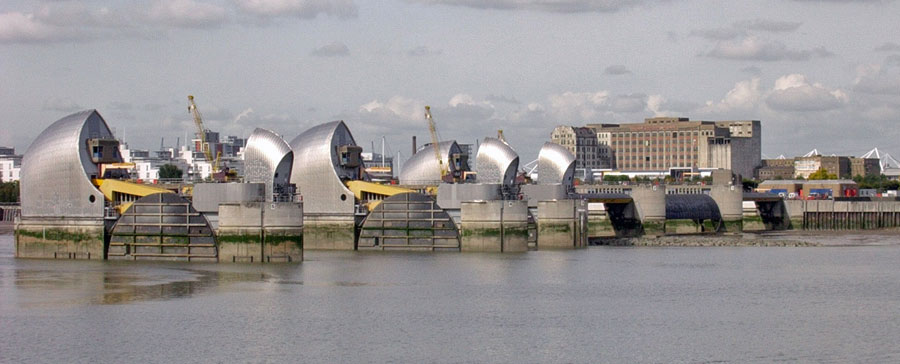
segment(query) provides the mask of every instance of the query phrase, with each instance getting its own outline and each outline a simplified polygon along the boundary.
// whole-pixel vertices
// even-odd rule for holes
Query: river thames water
[[[300,265],[207,264],[14,260],[13,236],[0,234],[0,362],[329,362],[585,362],[659,363],[682,362],[900,362],[900,233],[878,235],[814,237],[835,246],[794,248],[768,247],[665,248],[659,247],[594,247],[572,251],[541,251],[513,254],[308,252]]]

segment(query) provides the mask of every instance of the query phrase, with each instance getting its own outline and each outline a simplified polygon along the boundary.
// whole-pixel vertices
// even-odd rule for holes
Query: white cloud
[[[736,26],[745,28],[749,30],[762,31],[777,33],[794,32],[803,24],[800,22],[783,21],[764,19],[756,19],[749,21],[736,23]]]
[[[657,117],[679,115],[686,115],[698,108],[698,104],[693,102],[678,100],[671,100],[659,94],[647,96],[647,109],[653,112],[653,116]]]
[[[609,75],[621,75],[630,74],[632,73],[626,66],[622,65],[613,65],[606,67],[604,70],[604,74]]]
[[[867,94],[886,95],[900,95],[900,56],[889,56],[880,64],[868,65],[860,66],[857,70],[857,76],[854,82],[853,90]]]
[[[795,31],[803,24],[799,22],[782,21],[756,18],[758,19],[737,22],[728,27],[692,30],[688,35],[704,38],[710,40],[716,40],[720,41],[731,40],[741,37],[747,37],[750,31],[776,33],[786,33]]]
[[[849,101],[849,96],[843,91],[839,89],[829,89],[818,83],[808,83],[804,75],[800,74],[793,74],[783,76],[776,80],[775,85],[772,91],[766,98],[766,105],[775,110],[786,111],[821,111],[839,108],[845,105]]]
[[[438,49],[431,48],[427,46],[417,46],[407,51],[407,55],[412,57],[433,56],[442,54],[442,50]]]
[[[688,35],[704,38],[710,40],[731,40],[746,35],[745,30],[732,27],[728,27],[724,28],[700,29],[691,31]]]
[[[605,12],[614,12],[642,5],[650,5],[654,2],[643,0],[406,0],[410,2],[428,4],[450,5],[482,9],[521,10],[529,10],[562,13]]]
[[[788,60],[795,61],[802,61],[811,59],[813,57],[828,57],[833,55],[831,52],[821,47],[805,50],[796,50],[790,49],[783,43],[776,41],[766,41],[754,36],[749,36],[738,42],[731,41],[725,42],[718,42],[712,50],[707,53],[708,57],[737,60],[772,61]]]
[[[874,49],[875,51],[880,52],[900,52],[900,44],[899,44],[892,42],[885,42]]]
[[[52,97],[46,100],[43,105],[43,110],[50,111],[58,112],[62,112],[69,113],[85,109],[71,99],[67,98]]]
[[[348,47],[344,43],[336,41],[315,49],[310,54],[314,56],[325,57],[342,57],[350,55],[350,51]]]
[[[363,113],[373,114],[379,116],[398,121],[424,120],[424,108],[425,104],[423,101],[399,96],[393,96],[385,102],[381,102],[376,100],[360,106],[359,111]]]
[[[248,107],[248,108],[236,115],[233,120],[233,123],[238,123],[242,121],[243,120],[245,121],[250,119],[250,115],[254,113],[253,109]]]
[[[567,92],[560,94],[555,94],[548,97],[549,105],[549,114],[559,123],[578,123],[602,121],[606,119],[618,119],[620,114],[632,114],[647,111],[647,96],[641,93],[612,95],[608,90],[594,92]]]
[[[357,7],[352,0],[234,0],[239,8],[249,13],[259,16],[269,17],[292,16],[307,19],[314,18],[320,14],[323,14],[340,18],[349,18],[356,17],[358,12]]]
[[[190,0],[159,0],[152,5],[149,11],[148,16],[150,20],[157,23],[164,24],[187,27],[203,27],[220,25],[226,21],[226,10],[218,5]]]
[[[20,12],[9,12],[5,13],[0,13],[0,42],[20,43],[58,40],[64,37],[58,28],[47,24],[37,19],[34,14],[28,14]]]
[[[755,77],[751,79],[737,82],[733,88],[726,94],[724,98],[717,102],[707,101],[705,106],[699,110],[703,113],[725,113],[737,110],[742,110],[746,111],[754,109],[758,104],[762,94],[760,90],[760,78]]]
[[[601,107],[607,105],[609,95],[609,91],[598,91],[600,92],[588,93],[584,92],[580,93],[570,92],[549,96],[550,106],[559,122],[564,123],[580,122],[593,119],[601,112]]]

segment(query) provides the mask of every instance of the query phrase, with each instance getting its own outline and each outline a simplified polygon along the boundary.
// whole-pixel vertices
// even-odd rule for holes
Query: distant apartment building
[[[551,141],[568,149],[576,158],[575,169],[602,169],[611,168],[610,161],[609,149],[607,145],[600,145],[597,135],[594,129],[587,127],[563,126],[558,126],[551,132]]]
[[[814,155],[794,158],[795,176],[807,179],[810,174],[814,173],[820,169],[825,169],[828,174],[832,174],[840,178],[847,178],[851,177],[850,172],[850,162],[849,157],[843,156],[828,156]]]
[[[779,179],[777,180],[792,179],[795,177],[794,161],[793,157],[789,159],[785,158],[780,159],[764,159],[758,171],[758,178],[761,180],[770,180]]]
[[[160,151],[156,151],[152,157],[149,150],[129,149],[127,143],[121,142],[118,147],[124,162],[135,164],[129,172],[132,178],[148,182],[159,181],[159,170],[162,165],[171,164],[183,171],[183,180],[199,180],[206,179],[211,177],[214,162],[206,160],[204,154],[196,151],[189,150],[187,146],[182,146],[178,149],[170,148]],[[238,165],[240,161],[236,161],[232,158],[220,160],[220,165]]]
[[[876,158],[864,158],[850,157],[850,171],[851,177],[862,176],[877,176],[882,173],[880,159]]]
[[[206,141],[209,146],[209,151],[214,159],[217,154],[221,157],[234,157],[238,156],[246,145],[246,139],[235,136],[227,136],[224,141],[220,140],[220,133],[214,131],[206,130],[205,135]],[[192,141],[195,152],[203,152],[201,139],[199,139],[199,133]]]
[[[694,171],[698,169],[730,169],[736,173],[746,177],[753,177],[761,162],[761,129],[759,120],[729,121],[692,121],[687,118],[658,117],[645,119],[644,123],[618,124],[588,124],[594,130],[600,143],[608,143],[610,165],[615,169],[622,171],[644,172],[681,170],[686,171]]]
[[[0,182],[10,182],[19,180],[22,156],[15,154],[15,149],[11,147],[0,147]]]

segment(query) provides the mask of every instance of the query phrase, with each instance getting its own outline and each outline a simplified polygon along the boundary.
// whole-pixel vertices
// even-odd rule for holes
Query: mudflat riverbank
[[[739,246],[778,247],[803,247],[822,246],[822,244],[815,242],[801,240],[785,239],[770,239],[753,236],[738,235],[732,236],[726,235],[710,236],[691,235],[685,236],[642,237],[628,238],[599,239],[592,241],[592,245],[607,246],[656,246],[679,247],[710,247]]]

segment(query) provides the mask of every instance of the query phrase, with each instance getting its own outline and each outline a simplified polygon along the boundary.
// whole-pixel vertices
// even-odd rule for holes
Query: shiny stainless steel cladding
[[[343,166],[340,159],[339,150],[344,146],[356,146],[354,139],[343,121],[334,121],[310,128],[292,140],[290,144],[294,157],[290,181],[295,184],[304,201],[304,212],[310,214],[322,213],[327,214],[352,214],[354,210],[355,199],[353,193],[343,184],[342,180],[355,180],[360,179],[362,166],[348,167]]]
[[[273,195],[278,186],[284,186],[290,183],[291,171],[293,164],[293,153],[287,142],[275,133],[266,129],[256,128],[248,139],[244,154],[244,169],[245,181],[251,183],[264,183],[266,191],[266,201],[273,201]]]
[[[564,147],[556,143],[546,142],[542,147],[539,153],[537,168],[538,176],[536,181],[540,184],[563,184],[569,186],[573,185],[575,162],[575,156],[568,150]]]
[[[104,214],[104,195],[91,183],[91,178],[98,178],[99,168],[91,162],[91,152],[87,147],[88,139],[112,139],[113,137],[105,121],[96,110],[86,110],[65,117],[55,122],[44,130],[34,141],[23,156],[21,171],[21,213],[23,218],[36,217],[102,218]],[[122,161],[117,151],[103,151],[113,153],[115,160]]]
[[[441,182],[441,176],[439,166],[439,161],[436,159],[432,144],[429,143],[423,146],[411,157],[404,163],[399,179],[401,184],[414,185],[419,185],[436,184]],[[455,141],[444,141],[439,143],[439,149],[445,171],[446,169],[451,176],[456,167],[451,161],[452,154],[458,154],[462,153],[461,149]]]
[[[495,138],[488,137],[484,139],[478,150],[476,159],[477,179],[478,183],[511,185],[514,184],[519,162],[519,158],[516,152],[505,143]]]

